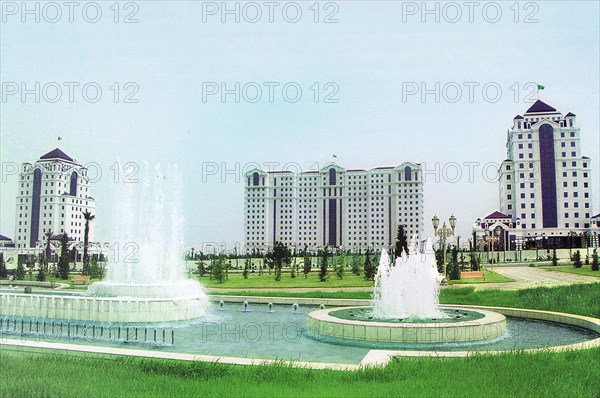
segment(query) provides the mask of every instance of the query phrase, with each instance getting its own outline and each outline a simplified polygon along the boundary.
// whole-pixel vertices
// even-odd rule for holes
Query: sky
[[[432,235],[431,219],[435,213],[444,220],[455,213],[460,236],[469,236],[473,221],[498,209],[500,195],[494,169],[506,156],[506,133],[515,115],[522,114],[538,98],[564,113],[575,112],[581,132],[582,153],[592,158],[594,214],[600,209],[599,58],[599,3],[595,1],[475,2],[472,9],[460,2],[419,2],[363,1],[307,2],[218,2],[178,1],[74,2],[73,9],[59,3],[3,1],[0,28],[0,77],[2,82],[0,118],[0,154],[2,166],[0,233],[14,238],[15,206],[18,176],[12,172],[14,165],[34,161],[57,146],[96,172],[90,194],[97,199],[96,240],[103,241],[112,237],[114,207],[119,206],[118,185],[142,175],[145,164],[178,165],[182,186],[181,208],[185,219],[184,241],[189,248],[215,243],[231,248],[243,239],[243,172],[257,163],[267,169],[313,170],[333,161],[348,169],[398,165],[406,161],[421,163],[425,170],[425,235]],[[126,166],[117,172],[116,162]]]

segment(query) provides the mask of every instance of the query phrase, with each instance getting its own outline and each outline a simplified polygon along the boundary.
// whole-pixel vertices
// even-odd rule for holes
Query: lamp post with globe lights
[[[443,278],[442,283],[446,283],[447,268],[446,259],[446,239],[454,235],[456,224],[456,217],[452,214],[449,220],[450,227],[447,227],[445,221],[443,222],[442,227],[439,227],[439,223],[440,221],[436,214],[433,216],[432,221],[435,236],[438,236],[442,245],[443,257]]]

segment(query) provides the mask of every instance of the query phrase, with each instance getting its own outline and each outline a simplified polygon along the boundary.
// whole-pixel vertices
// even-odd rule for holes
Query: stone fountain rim
[[[169,301],[167,302],[194,300],[200,300],[211,301],[207,298],[192,295],[188,296],[166,297],[152,297],[114,296],[101,296],[77,294],[53,294],[10,292],[1,292],[0,296],[27,297],[53,298],[57,299],[64,298],[80,300],[109,301],[117,301],[115,302],[124,301],[133,302],[137,301],[146,302]]]
[[[313,319],[324,322],[330,322],[348,325],[354,325],[374,327],[412,328],[442,328],[463,327],[476,325],[491,324],[506,321],[506,317],[500,313],[479,308],[475,309],[466,307],[463,309],[481,313],[485,317],[474,320],[455,322],[444,322],[441,320],[433,322],[415,323],[402,323],[386,322],[368,321],[352,320],[340,318],[330,315],[330,312],[342,309],[359,308],[372,308],[372,306],[353,306],[349,307],[338,307],[318,310],[310,312],[308,316]],[[441,305],[439,309],[460,309],[464,307],[457,306],[447,306]]]

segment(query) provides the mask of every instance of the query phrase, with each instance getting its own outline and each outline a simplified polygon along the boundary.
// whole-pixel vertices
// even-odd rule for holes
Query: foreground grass
[[[443,289],[440,294],[440,302],[444,304],[462,304],[527,308],[571,313],[600,318],[600,283],[580,284],[567,286],[549,287],[539,287],[514,291],[500,290],[476,290],[472,287]],[[276,291],[230,291],[227,295],[284,297],[370,299],[372,294],[366,291],[342,292],[306,292],[300,293]]]
[[[542,396],[597,397],[600,390],[600,348],[576,352],[553,353],[545,352],[533,354],[515,353],[492,356],[477,356],[465,358],[403,358],[395,360],[383,369],[368,369],[352,372],[321,370],[297,369],[282,365],[244,367],[213,363],[187,362],[132,358],[105,359],[90,357],[0,351],[0,396],[54,397],[146,397],[166,396],[187,397],[280,397],[284,396],[303,397],[363,397],[408,396],[452,397],[491,396]],[[33,370],[31,364],[41,364]]]

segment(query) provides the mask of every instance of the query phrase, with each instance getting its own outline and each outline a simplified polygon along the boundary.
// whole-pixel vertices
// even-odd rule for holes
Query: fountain
[[[374,286],[372,306],[364,307],[322,309],[309,313],[309,326],[313,335],[320,337],[350,340],[373,341],[387,343],[438,343],[488,340],[503,336],[506,328],[506,319],[504,315],[486,310],[478,309],[476,311],[458,308],[446,308],[439,305],[438,295],[442,276],[438,274],[434,252],[429,239],[420,244],[411,241],[409,255],[405,252],[392,263],[386,250],[382,249]]]
[[[28,295],[20,294],[0,295],[0,306],[3,315],[13,315],[107,322],[146,322],[186,320],[198,318],[204,315],[208,306],[208,299],[200,283],[185,278],[185,264],[181,257],[183,252],[182,229],[183,222],[178,207],[181,186],[176,168],[168,168],[164,174],[159,165],[152,169],[146,167],[146,174],[140,184],[124,183],[118,185],[117,194],[118,205],[114,208],[114,226],[115,236],[107,280],[93,283],[85,295]],[[134,186],[141,186],[141,192],[134,192]]]

